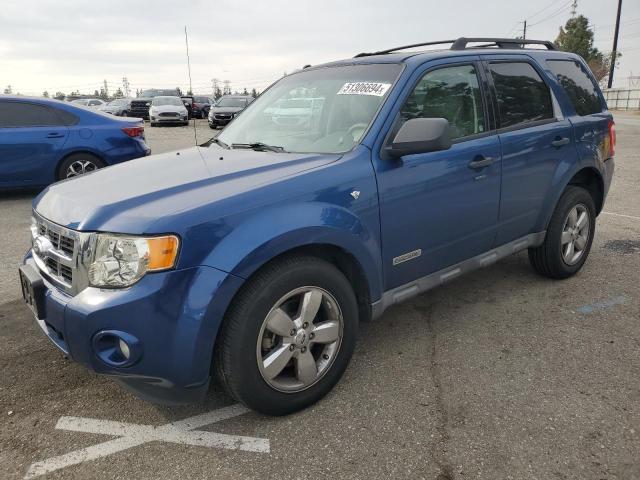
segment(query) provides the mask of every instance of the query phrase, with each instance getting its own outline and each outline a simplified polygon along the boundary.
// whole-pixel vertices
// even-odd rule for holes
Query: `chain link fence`
[[[640,89],[607,89],[609,90],[602,90],[609,109],[614,110],[640,110]]]

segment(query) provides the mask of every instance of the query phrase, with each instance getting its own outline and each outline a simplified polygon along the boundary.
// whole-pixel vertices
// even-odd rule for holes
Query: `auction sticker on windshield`
[[[391,83],[366,82],[348,82],[350,83],[345,83],[337,93],[339,95],[364,95],[383,96],[391,86]]]

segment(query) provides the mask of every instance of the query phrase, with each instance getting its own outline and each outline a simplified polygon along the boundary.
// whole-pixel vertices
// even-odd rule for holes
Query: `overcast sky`
[[[339,0],[313,0],[242,2],[226,0],[154,1],[108,0],[104,1],[56,0],[2,0],[0,7],[0,89],[12,84],[14,93],[41,94],[43,90],[92,93],[106,79],[113,90],[122,85],[122,77],[127,77],[134,92],[136,88],[188,87],[184,34],[184,25],[188,27],[193,88],[196,93],[211,93],[211,78],[229,79],[234,89],[263,89],[282,74],[310,64],[350,57],[361,51],[371,51],[400,45],[461,36],[513,36],[521,33],[523,19],[528,18],[527,38],[555,39],[560,25],[570,18],[570,0],[492,0],[485,2],[474,0]],[[640,0],[623,0],[622,21],[619,49],[623,55],[614,86],[627,87],[630,72],[640,76]],[[611,51],[617,0],[578,0],[578,12],[587,16],[595,26],[596,46],[604,51]]]

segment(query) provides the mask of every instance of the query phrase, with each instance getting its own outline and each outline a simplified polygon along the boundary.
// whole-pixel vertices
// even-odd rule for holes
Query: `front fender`
[[[377,223],[369,224],[347,208],[322,202],[307,202],[307,203],[275,207],[261,211],[246,218],[231,230],[205,259],[205,264],[246,279],[271,259],[293,249],[311,245],[329,245],[341,248],[357,260],[368,280],[371,301],[380,299],[382,286],[380,248],[378,237],[376,233]]]

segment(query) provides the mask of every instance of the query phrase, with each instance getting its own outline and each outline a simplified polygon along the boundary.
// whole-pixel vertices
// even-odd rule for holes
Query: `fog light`
[[[94,335],[92,342],[93,349],[97,357],[105,364],[111,367],[128,367],[136,363],[142,357],[143,351],[141,342],[134,336],[126,332],[115,330],[103,330]]]
[[[125,341],[121,339],[119,339],[119,346],[120,352],[126,361],[130,358],[130,351],[129,347]]]

